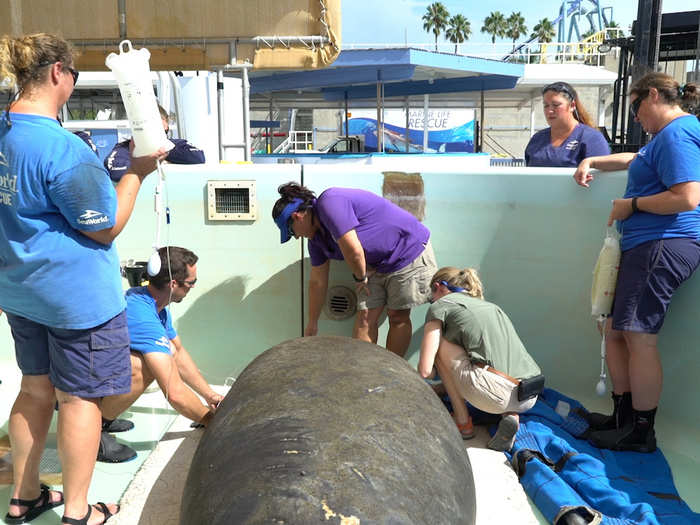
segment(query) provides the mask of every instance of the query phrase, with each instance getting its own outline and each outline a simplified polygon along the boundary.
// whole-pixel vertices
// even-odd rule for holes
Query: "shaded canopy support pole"
[[[348,93],[346,90],[344,93],[344,109],[345,131],[345,138],[347,139],[349,136],[349,116],[348,97]]]
[[[377,152],[384,152],[384,121],[383,123],[384,86],[381,80],[381,73],[378,71],[377,93],[376,97],[377,97]]]
[[[428,124],[429,102],[429,95],[424,93],[423,122],[423,153],[427,152],[428,146]]]
[[[478,152],[483,152],[483,146],[484,142],[483,140],[484,136],[485,124],[485,96],[483,88],[480,94],[480,128],[479,139],[480,151]]]
[[[405,142],[405,152],[409,154],[409,146],[410,142],[409,137],[409,125],[410,121],[409,114],[409,99],[408,95],[405,99],[405,134],[404,138]]]

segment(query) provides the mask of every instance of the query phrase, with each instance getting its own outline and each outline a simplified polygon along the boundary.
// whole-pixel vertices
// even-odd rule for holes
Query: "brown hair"
[[[677,81],[669,75],[659,72],[653,72],[645,75],[632,85],[630,89],[630,95],[634,94],[638,97],[645,97],[651,88],[655,88],[665,103],[673,106],[677,105],[682,107],[684,110],[694,114],[698,112],[698,104],[700,97],[697,84],[690,83],[685,86],[681,87]]]
[[[560,81],[545,86],[542,91],[542,95],[549,91],[552,91],[562,95],[575,105],[573,116],[577,121],[590,127],[595,127],[592,119],[581,102],[577,92],[570,84]]]
[[[681,99],[681,106],[683,110],[700,118],[700,87],[695,83],[687,83],[682,89],[683,93]]]
[[[161,268],[158,274],[149,278],[149,283],[157,289],[162,290],[169,283],[171,279],[181,283],[186,279],[188,274],[187,267],[195,265],[199,258],[191,251],[182,247],[172,246],[158,248],[158,252],[161,262]]]
[[[484,299],[483,286],[475,268],[468,268],[460,269],[453,267],[443,267],[435,273],[431,281],[431,286],[440,281],[445,281],[451,286],[459,287],[465,289],[467,294],[475,298]]]
[[[62,63],[64,67],[73,65],[74,53],[71,45],[63,39],[55,35],[44,33],[38,33],[16,37],[6,35],[0,38],[0,78],[8,79],[11,87],[15,86],[18,91],[25,91],[33,86],[41,84],[46,80],[46,67],[58,62]]]
[[[278,191],[281,196],[276,202],[273,207],[272,214],[273,219],[276,219],[283,211],[285,207],[295,199],[300,199],[304,202],[297,208],[301,211],[312,208],[315,197],[315,193],[304,186],[294,182],[289,182],[278,187]]]

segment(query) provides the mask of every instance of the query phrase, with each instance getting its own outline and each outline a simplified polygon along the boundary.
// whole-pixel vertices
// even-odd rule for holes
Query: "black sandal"
[[[50,498],[50,488],[46,485],[42,483],[40,486],[41,491],[39,497],[31,500],[27,500],[16,498],[10,499],[10,505],[25,506],[29,508],[22,514],[18,516],[13,516],[7,513],[4,519],[5,523],[9,525],[13,525],[27,523],[33,520],[44,512],[53,508],[64,504],[63,495],[59,501],[52,502]]]
[[[100,523],[102,524],[106,523],[114,514],[111,513],[105,503],[100,502],[88,506],[88,510],[85,516],[79,519],[67,517],[64,515],[62,518],[62,523],[70,525],[87,525],[92,511],[92,507],[97,507],[99,511],[103,513],[105,519]],[[120,509],[119,505],[117,507],[117,513]]]

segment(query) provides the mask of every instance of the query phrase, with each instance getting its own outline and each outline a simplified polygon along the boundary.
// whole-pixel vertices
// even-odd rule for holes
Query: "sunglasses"
[[[290,237],[295,238],[297,236],[293,228],[293,220],[294,220],[292,216],[290,216],[287,222],[288,233]]]
[[[190,288],[194,287],[197,281],[196,277],[195,279],[191,280],[178,281],[179,284],[181,285],[185,285],[189,288]]]
[[[71,67],[67,66],[63,66],[63,69],[67,70],[71,73],[73,80],[73,85],[75,86],[77,82],[79,76],[79,72],[75,69]],[[56,62],[43,62],[36,66],[40,68],[43,67],[48,66],[53,64]]]
[[[647,94],[643,95],[645,96],[638,96],[635,100],[631,102],[629,109],[631,113],[634,118],[638,118],[638,112],[641,105],[642,101],[646,98]]]

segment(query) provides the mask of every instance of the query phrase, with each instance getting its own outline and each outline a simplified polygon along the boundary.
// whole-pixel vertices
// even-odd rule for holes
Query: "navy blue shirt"
[[[610,148],[603,135],[598,131],[584,124],[579,123],[559,147],[554,147],[551,143],[551,128],[547,128],[535,133],[530,140],[525,151],[526,167],[576,167],[585,158],[610,154]]]
[[[113,181],[118,182],[129,167],[131,158],[129,148],[129,140],[127,140],[116,144],[113,149],[104,161],[104,165],[110,176]],[[168,139],[174,144],[174,148],[167,154],[166,161],[175,164],[200,164],[205,163],[205,159],[204,152],[189,143],[183,139]]]

